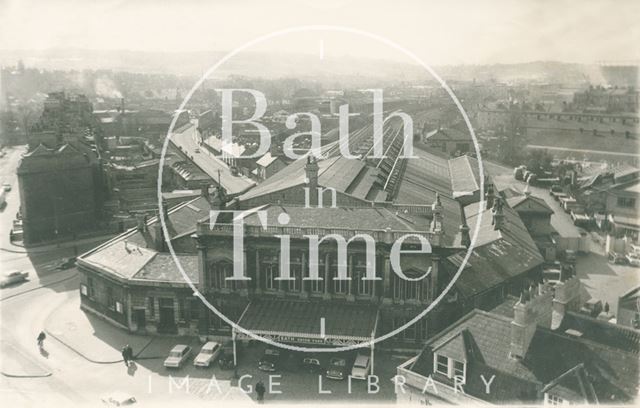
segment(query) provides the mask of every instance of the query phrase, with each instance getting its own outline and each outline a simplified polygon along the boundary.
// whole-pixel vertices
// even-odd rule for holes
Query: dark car
[[[218,363],[221,369],[229,369],[233,368],[234,364],[233,349],[233,344],[228,344],[223,346],[222,350],[218,359]]]
[[[277,349],[267,347],[264,352],[258,363],[258,368],[263,371],[275,371],[279,368],[281,357],[281,351]]]
[[[352,365],[353,359],[346,355],[339,355],[330,358],[325,374],[326,378],[337,380],[343,380],[351,373],[352,369]]]
[[[64,270],[69,269],[75,266],[76,262],[76,257],[71,257],[67,258],[64,258],[61,262],[56,268],[57,269]]]
[[[233,343],[229,342],[222,346],[221,352],[218,358],[218,365],[223,369],[232,369],[234,366],[234,358]],[[242,343],[238,342],[236,345],[236,358],[238,363],[243,353]]]
[[[309,354],[305,353],[302,360],[301,365],[303,370],[310,373],[318,374],[323,372],[323,365],[319,356],[313,354]]]

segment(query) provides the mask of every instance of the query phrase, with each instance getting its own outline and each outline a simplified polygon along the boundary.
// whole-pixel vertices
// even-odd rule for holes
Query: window
[[[324,290],[324,280],[310,280],[310,289],[312,293],[322,293]],[[325,254],[320,253],[318,257],[318,275],[320,279],[324,279],[325,273]]]
[[[463,384],[466,380],[466,364],[463,362],[455,360],[439,354],[435,353],[434,356],[434,371],[447,377],[452,379],[456,379]]]
[[[374,282],[370,280],[363,280],[366,276],[366,272],[367,266],[364,256],[354,256],[353,266],[354,274],[354,281],[357,287],[357,295],[364,296],[371,296],[373,293],[373,286]]]
[[[302,276],[302,271],[303,267],[302,262],[302,256],[300,252],[293,252],[290,258],[290,275],[295,279],[286,281],[288,291],[293,292],[299,292],[301,288],[300,284]]]
[[[154,319],[155,317],[155,301],[154,297],[149,297],[148,300],[148,307],[150,319]]]
[[[123,306],[121,302],[117,301],[115,303],[115,308],[118,313],[123,313]]]
[[[465,364],[462,362],[457,361],[453,360],[453,373],[454,377],[459,377],[463,379],[465,378]]]
[[[214,286],[219,289],[226,289],[224,288],[233,289],[233,281],[227,281],[226,278],[233,276],[233,265],[229,262],[223,261],[221,262],[217,262],[212,265],[212,271],[214,279]]]
[[[435,371],[446,376],[448,376],[448,358],[444,356],[438,355],[436,355],[436,364]]]
[[[347,294],[348,288],[348,280],[342,280],[338,279],[338,270],[337,255],[332,255],[330,258],[329,275],[333,281],[333,285],[334,293],[339,294],[343,294],[341,295]]]
[[[113,288],[109,286],[108,286],[106,291],[107,305],[110,309],[115,309],[115,301],[113,293]]]
[[[401,300],[415,300],[419,301],[428,299],[426,295],[428,287],[428,284],[424,283],[428,278],[423,279],[418,281],[408,281],[395,276],[394,279],[394,299]],[[425,293],[423,296],[423,291]]]
[[[545,405],[568,405],[568,403],[561,398],[551,394],[545,393]]]
[[[88,297],[93,298],[95,293],[95,289],[94,282],[93,278],[89,277],[87,279],[88,293]]]
[[[84,296],[88,296],[88,289],[86,285],[82,284],[80,285],[81,293]]]
[[[636,202],[635,198],[625,197],[618,197],[617,200],[617,205],[618,207],[629,208],[634,208],[636,203]]]
[[[261,271],[263,272],[265,281],[265,289],[268,290],[274,291],[278,289],[278,281],[274,279],[279,276],[279,256],[275,253],[268,253],[263,256],[261,263]]]

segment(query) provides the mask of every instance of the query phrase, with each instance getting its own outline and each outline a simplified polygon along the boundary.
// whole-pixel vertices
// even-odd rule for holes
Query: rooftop
[[[478,202],[465,207],[466,220],[472,239],[476,228],[478,228],[478,233],[474,248],[462,273],[456,283],[456,288],[463,296],[468,297],[489,289],[507,280],[537,267],[543,263],[543,259],[533,240],[527,231],[516,211],[507,206],[503,206],[504,221],[501,229],[495,229],[491,210],[484,209],[478,214],[480,207]],[[463,262],[465,253],[450,255],[443,267],[451,272],[457,270]],[[476,227],[477,219],[481,215],[480,226]]]
[[[561,329],[555,332],[541,327],[537,328],[524,359],[517,359],[510,357],[511,318],[475,309],[431,340],[410,369],[424,376],[432,375],[436,381],[448,381],[433,371],[433,351],[455,353],[455,357],[467,362],[467,382],[464,387],[466,393],[493,402],[530,402],[538,398],[539,393],[554,387],[562,387],[563,395],[588,403],[595,395],[600,402],[614,403],[632,399],[637,395],[638,361],[637,354],[610,346],[607,339],[603,338],[604,343],[598,343],[589,339],[573,337],[563,333]],[[485,386],[480,376],[488,379],[495,375],[490,394],[485,394]],[[581,377],[567,378],[576,375]]]

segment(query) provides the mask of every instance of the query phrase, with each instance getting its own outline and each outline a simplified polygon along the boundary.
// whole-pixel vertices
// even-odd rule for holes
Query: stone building
[[[17,170],[25,245],[60,238],[70,238],[95,228],[100,215],[100,193],[99,188],[101,177],[98,166],[87,153],[82,152],[71,144],[66,144],[58,148],[50,149],[41,145],[24,155]]]
[[[397,403],[422,405],[450,403],[461,404],[539,404],[550,405],[617,404],[633,402],[638,393],[638,352],[640,344],[637,331],[605,322],[578,313],[581,286],[577,277],[571,276],[553,288],[541,283],[523,291],[519,298],[511,297],[492,311],[473,310],[429,341],[421,353],[398,367],[395,382],[402,381],[402,388],[397,391]]]

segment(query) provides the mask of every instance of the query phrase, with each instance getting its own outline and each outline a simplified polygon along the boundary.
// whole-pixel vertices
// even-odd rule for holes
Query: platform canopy
[[[304,301],[275,299],[256,299],[249,304],[239,320],[239,326],[257,335],[282,343],[340,346],[357,344],[371,340],[375,335],[378,318],[378,307],[374,305],[362,305],[338,302],[327,302],[308,300]],[[250,338],[239,331],[236,334],[238,338]]]

